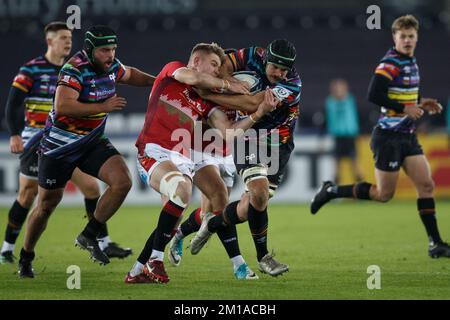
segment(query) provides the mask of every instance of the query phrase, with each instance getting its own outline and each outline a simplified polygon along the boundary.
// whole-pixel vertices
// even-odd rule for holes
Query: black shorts
[[[82,171],[94,177],[98,178],[98,174],[103,164],[112,156],[120,154],[107,138],[102,138],[95,142],[86,149],[78,160],[71,162],[64,159],[56,159],[40,153],[39,156],[39,175],[38,173],[39,186],[46,189],[55,189],[64,188],[68,180],[70,180],[74,170],[78,167]]]
[[[20,171],[21,175],[33,180],[38,180],[38,156],[39,140],[32,145],[27,147],[24,151],[20,156]]]
[[[375,128],[372,133],[371,144],[371,148],[372,150],[376,168],[383,171],[388,171],[392,172],[399,171],[405,158],[409,156],[420,155],[424,154],[421,146],[418,141],[415,133],[402,133],[385,130],[379,128]]]
[[[348,157],[354,159],[355,159],[356,156],[355,139],[354,137],[336,137],[335,140],[335,151],[334,153],[336,158],[341,158]]]
[[[261,145],[255,142],[245,142],[245,153],[241,154],[243,150],[239,150],[235,142],[233,156],[238,174],[242,177],[245,171],[251,168],[260,167],[263,165],[269,168],[267,177],[269,182],[271,191],[275,191],[282,181],[287,168],[287,164],[294,147],[292,139],[291,141],[278,147],[268,147],[266,151],[260,153]],[[268,156],[266,157],[261,157],[261,153]],[[277,160],[276,164],[271,160]],[[244,183],[248,183],[247,182],[244,178]]]

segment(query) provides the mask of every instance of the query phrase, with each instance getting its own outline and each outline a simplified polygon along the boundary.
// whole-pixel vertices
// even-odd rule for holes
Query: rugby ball
[[[255,93],[261,91],[262,87],[262,82],[260,77],[256,72],[250,71],[239,71],[241,72],[236,72],[232,74],[233,78],[237,79],[237,80],[246,82],[249,84],[251,93]]]

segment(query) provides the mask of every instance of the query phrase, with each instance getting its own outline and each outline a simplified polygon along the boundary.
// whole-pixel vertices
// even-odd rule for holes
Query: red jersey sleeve
[[[162,70],[161,69],[160,76],[165,77],[171,77],[173,78],[176,71],[182,68],[185,68],[186,66],[185,64],[179,61],[174,61],[165,65],[163,69]]]
[[[13,81],[12,86],[17,88],[27,93],[30,91],[33,85],[34,80],[33,79],[33,74],[32,69],[31,69],[26,66],[24,66],[20,68],[19,72],[16,76]]]

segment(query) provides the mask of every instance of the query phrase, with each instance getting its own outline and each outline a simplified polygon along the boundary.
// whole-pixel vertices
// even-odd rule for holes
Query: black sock
[[[234,225],[229,225],[226,227],[222,228],[217,231],[217,234],[223,245],[230,259],[237,256],[241,254],[239,249],[237,233],[236,226]]]
[[[268,219],[267,208],[262,211],[256,210],[249,202],[248,215],[248,221],[251,233],[253,238],[257,253],[257,260],[259,261],[268,253],[267,246],[267,239]]]
[[[11,244],[15,244],[16,241],[20,233],[22,227],[25,221],[29,211],[29,208],[25,208],[21,206],[17,200],[13,204],[9,212],[8,219],[8,223],[6,228],[5,237],[5,241]]]
[[[34,260],[35,256],[35,252],[28,252],[26,251],[22,248],[20,252],[20,261],[18,262],[25,261],[30,262]]]
[[[227,227],[229,225],[234,225],[239,224],[244,222],[239,219],[237,211],[237,208],[239,201],[235,201],[235,202],[230,203],[225,209],[223,213],[212,218],[208,223],[208,230],[211,232],[218,232],[219,229]]]
[[[137,260],[139,262],[142,264],[145,264],[150,258],[152,252],[156,229],[155,229],[149,237],[142,251]]]
[[[372,184],[365,182],[361,182],[356,184],[350,185],[345,185],[332,187],[329,193],[332,199],[339,198],[354,198],[364,200],[371,200],[370,195],[370,191]]]
[[[96,239],[100,231],[104,224],[100,222],[94,217],[92,217],[82,232],[82,234],[88,238],[92,239]]]
[[[170,240],[172,236],[172,231],[177,224],[179,217],[182,215],[184,208],[180,206],[169,200],[165,205],[162,210],[160,214],[157,227],[155,236],[153,249],[160,251],[164,251],[165,246]]]
[[[90,221],[90,219],[95,216],[94,215],[99,198],[90,199],[86,198],[84,200],[86,213]],[[107,224],[106,223],[102,225],[102,226],[97,237],[99,238],[103,238],[107,236],[108,236]]]
[[[189,215],[188,219],[187,219],[181,224],[180,229],[184,237],[188,236],[188,235],[198,231],[200,227],[199,221],[198,221],[197,217],[200,213],[201,209],[197,208]]]
[[[435,211],[435,207],[434,198],[419,198],[417,201],[417,206],[419,213],[421,219],[424,225],[430,242],[438,243],[436,242],[442,242],[438,229],[437,224]]]

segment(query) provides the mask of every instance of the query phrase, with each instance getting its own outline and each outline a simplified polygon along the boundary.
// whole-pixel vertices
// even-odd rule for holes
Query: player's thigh
[[[227,197],[227,190],[225,185],[221,177],[217,166],[213,165],[209,165],[202,168],[195,173],[193,180],[194,183],[205,196],[210,200],[214,198],[222,196],[226,199]]]
[[[80,169],[76,168],[73,173],[71,179],[72,182],[78,187],[85,197],[90,198],[95,198],[100,196],[100,190],[98,182],[96,178],[81,171]]]
[[[432,193],[434,188],[434,183],[432,177],[431,169],[425,155],[417,155],[413,156],[406,157],[403,164],[403,168],[405,172],[414,184],[416,188],[419,193]]]
[[[113,146],[109,139],[100,139],[97,143],[90,148],[77,163],[78,168],[85,173],[89,175],[97,178],[104,182],[111,187],[118,188],[125,190],[129,190],[131,187],[131,175],[125,161],[118,150]]]

